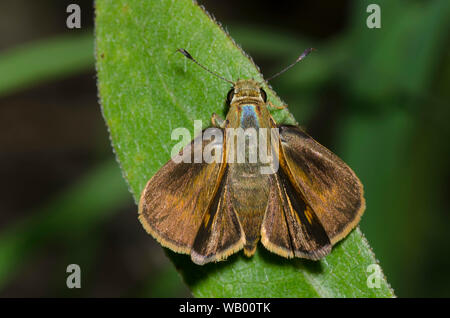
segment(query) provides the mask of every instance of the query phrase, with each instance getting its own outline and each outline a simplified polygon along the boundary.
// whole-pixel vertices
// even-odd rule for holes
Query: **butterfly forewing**
[[[299,187],[308,203],[324,228],[333,245],[348,234],[350,230],[354,228],[359,221],[365,207],[362,184],[351,169],[339,158],[329,150],[318,143],[299,128],[295,126],[280,126],[280,133],[282,154],[293,180]]]
[[[191,254],[192,260],[198,264],[204,264],[208,262],[221,260],[243,248],[245,241],[245,236],[237,215],[233,207],[232,200],[230,196],[229,185],[230,180],[227,169],[226,170],[219,188],[208,210],[204,216],[203,221],[199,229],[194,242]]]
[[[190,254],[195,238],[219,185],[222,177],[224,164],[215,162],[209,163],[204,162],[198,163],[176,163],[170,159],[148,182],[141,196],[139,207],[139,218],[145,229],[163,245],[177,252]],[[203,150],[210,141],[201,141],[203,135],[199,135],[200,142],[193,141],[180,152],[184,154]]]

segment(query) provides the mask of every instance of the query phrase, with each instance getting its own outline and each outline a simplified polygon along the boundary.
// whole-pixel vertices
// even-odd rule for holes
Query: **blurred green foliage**
[[[42,40],[38,42],[19,46],[9,50],[0,54],[0,97],[4,95],[10,94],[22,89],[28,88],[35,84],[66,77],[83,71],[93,66],[94,60],[94,46],[91,32],[85,34],[73,36],[63,36]]]
[[[37,210],[33,216],[18,224],[11,225],[8,229],[0,234],[0,289],[19,272],[30,256],[38,253],[41,248],[50,241],[62,240],[68,244],[73,244],[85,233],[89,233],[100,222],[109,217],[114,207],[126,201],[128,192],[115,162],[111,161],[97,168],[88,174],[84,179],[79,181],[46,206]]]
[[[450,240],[448,182],[450,176],[449,159],[450,128],[447,121],[450,116],[450,61],[448,50],[450,1],[376,1],[382,7],[382,29],[370,30],[365,27],[367,1],[351,1],[349,23],[338,37],[321,41],[306,38],[301,39],[282,30],[261,26],[227,25],[230,34],[256,60],[272,60],[277,65],[262,71],[268,76],[279,70],[279,65],[292,60],[306,47],[315,46],[319,52],[308,57],[308,63],[303,63],[272,82],[273,87],[289,106],[296,119],[305,127],[322,133],[320,141],[342,157],[358,174],[365,186],[367,202],[367,209],[360,225],[380,261],[385,273],[398,296],[450,297],[450,276],[447,269],[450,264],[450,252],[447,244]],[[37,208],[31,220],[11,225],[0,233],[0,288],[20,274],[22,262],[37,255],[41,246],[53,240],[74,244],[70,237],[61,231],[75,216],[69,211],[56,217],[55,211],[63,211],[75,201],[79,215],[78,224],[89,227],[105,220],[111,203],[124,204],[129,195],[117,167],[112,161],[87,174],[86,178],[46,207]],[[41,82],[70,76],[88,67],[93,68],[93,35],[86,35],[79,38],[64,38],[31,44],[0,54],[0,92],[2,96],[28,88]],[[166,283],[162,284],[149,277],[148,287],[137,291],[137,295],[169,295],[181,282],[176,272],[169,270],[159,278]],[[86,190],[106,183],[116,195],[113,202],[110,195],[102,192],[94,196]],[[96,249],[95,240],[87,240]]]

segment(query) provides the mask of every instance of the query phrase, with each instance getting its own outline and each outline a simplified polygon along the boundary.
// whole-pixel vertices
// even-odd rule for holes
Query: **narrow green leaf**
[[[80,35],[62,36],[26,44],[14,48],[0,53],[0,96],[12,93],[22,88],[33,84],[83,71],[93,66],[94,62],[93,55],[94,50],[92,33],[85,33]]]
[[[109,128],[113,145],[125,176],[137,201],[147,181],[170,157],[170,151],[175,142],[170,139],[171,131],[177,127],[185,127],[193,131],[193,121],[201,118],[204,127],[208,126],[211,113],[226,114],[224,98],[230,84],[218,80],[175,52],[177,48],[185,48],[202,63],[229,79],[254,78],[258,80],[262,78],[254,64],[221,28],[196,4],[190,0],[156,1],[116,1],[98,0],[96,4],[96,22],[98,83],[103,113]],[[369,288],[367,283],[373,273],[368,271],[368,266],[377,262],[361,232],[357,228],[323,260],[314,262],[299,259],[288,260],[267,252],[261,246],[254,257],[247,259],[240,253],[231,257],[227,261],[203,266],[194,265],[187,256],[167,252],[195,296],[206,297],[393,297],[393,292],[380,271],[379,288]],[[275,121],[287,123],[295,123],[291,114],[284,110],[274,112]],[[269,100],[278,105],[283,102],[269,89]]]

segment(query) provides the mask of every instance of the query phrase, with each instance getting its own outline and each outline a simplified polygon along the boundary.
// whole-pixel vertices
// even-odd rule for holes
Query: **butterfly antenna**
[[[189,52],[182,48],[180,48],[176,50],[185,56],[187,58],[191,60],[199,66],[208,72],[217,77],[233,85],[235,84],[232,81],[225,78],[210,70],[201,64],[196,60],[195,60]]]
[[[285,72],[303,59],[310,53],[313,51],[317,50],[313,48],[308,48],[297,58],[295,62],[291,64],[272,76],[265,80],[265,82],[267,82],[272,79],[280,75]]]

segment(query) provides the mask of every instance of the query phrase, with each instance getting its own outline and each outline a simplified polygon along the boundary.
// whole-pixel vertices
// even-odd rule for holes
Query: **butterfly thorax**
[[[231,92],[232,96],[230,99],[230,107],[227,115],[227,119],[229,123],[228,128],[236,128],[240,127],[244,129],[252,127],[257,128],[270,128],[270,115],[266,106],[265,95],[260,86],[255,80],[238,80],[235,84]]]

